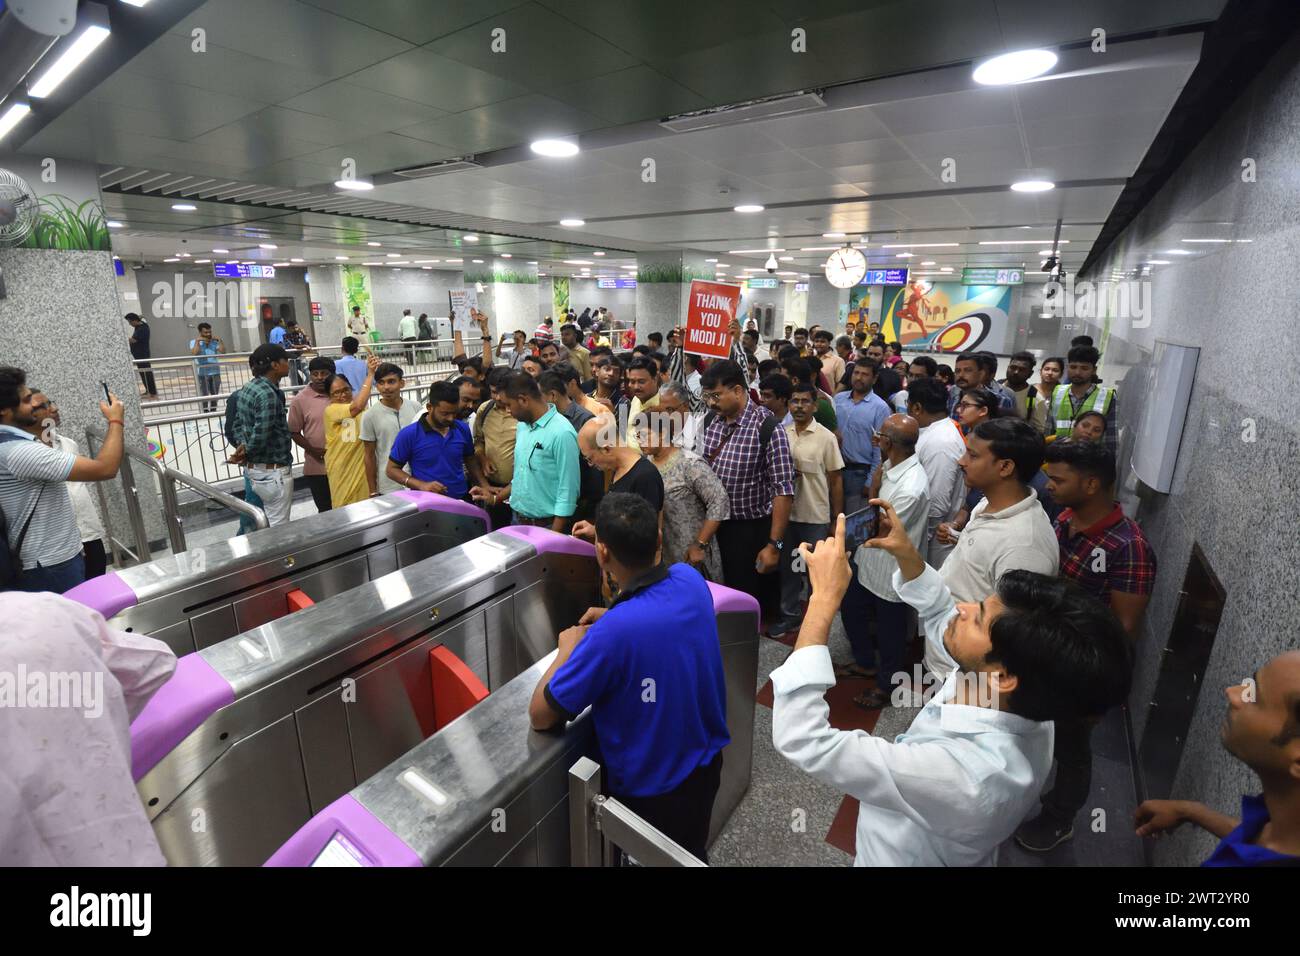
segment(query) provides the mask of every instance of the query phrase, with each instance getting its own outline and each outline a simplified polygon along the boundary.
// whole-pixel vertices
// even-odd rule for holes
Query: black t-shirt
[[[612,483],[607,491],[635,494],[640,496],[648,502],[656,512],[663,510],[664,490],[663,480],[658,468],[646,458],[640,458],[632,468],[622,477]]]
[[[136,341],[130,345],[130,350],[134,359],[144,359],[150,357],[150,342],[151,330],[147,323],[143,322],[132,330],[132,336]]]
[[[890,397],[902,388],[901,378],[893,369],[882,367],[877,374],[876,380],[872,391],[888,404]]]

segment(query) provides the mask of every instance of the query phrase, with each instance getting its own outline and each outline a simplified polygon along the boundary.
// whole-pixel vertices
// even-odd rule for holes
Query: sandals
[[[877,690],[872,691],[866,691],[853,698],[852,702],[865,710],[877,710],[886,708],[890,706],[890,696]]]
[[[863,668],[855,663],[836,665],[834,668],[834,673],[837,678],[864,679],[870,679],[875,677],[877,672],[875,668]]]

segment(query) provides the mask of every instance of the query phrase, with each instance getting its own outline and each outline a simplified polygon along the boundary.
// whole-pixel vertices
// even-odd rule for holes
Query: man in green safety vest
[[[1114,387],[1097,384],[1094,379],[1100,354],[1095,347],[1082,345],[1069,349],[1067,360],[1070,382],[1056,386],[1051,397],[1050,412],[1055,421],[1055,439],[1062,440],[1070,437],[1075,419],[1087,412],[1096,412],[1104,416],[1106,425],[1103,441],[1113,453],[1116,449],[1116,429],[1117,395]]]

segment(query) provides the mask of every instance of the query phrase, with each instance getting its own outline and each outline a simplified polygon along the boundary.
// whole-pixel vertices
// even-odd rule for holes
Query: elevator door
[[[289,320],[296,319],[293,297],[264,297],[259,300],[259,310],[262,328],[262,342],[268,342],[270,333],[276,326],[279,319],[284,319],[287,326]]]

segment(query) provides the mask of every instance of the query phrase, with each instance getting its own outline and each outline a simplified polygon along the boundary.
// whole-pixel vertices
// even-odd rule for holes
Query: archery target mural
[[[924,280],[913,280],[907,287],[884,287],[884,320],[881,331],[889,341],[899,341],[907,348],[930,348],[953,352],[1001,348],[1006,337],[1012,286],[966,286],[956,283],[935,283]]]

